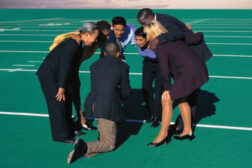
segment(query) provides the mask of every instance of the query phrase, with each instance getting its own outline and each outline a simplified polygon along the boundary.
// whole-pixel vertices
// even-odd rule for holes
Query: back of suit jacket
[[[160,43],[162,44],[168,42],[180,40],[184,39],[185,36],[190,36],[194,33],[192,31],[188,29],[184,23],[178,19],[172,16],[165,14],[156,14],[156,19],[170,32],[168,33],[164,33],[157,37]],[[199,57],[205,61],[206,61],[212,57],[213,56],[211,52],[208,48],[204,40],[202,42],[196,45],[190,45],[190,47]]]
[[[81,48],[76,41],[71,38],[68,38],[62,42],[50,52],[43,62],[39,69],[38,68],[37,74],[40,78],[50,80],[56,81],[56,82],[59,88],[60,87],[65,88],[68,84],[74,81],[78,81],[78,72],[80,65],[81,61]]]
[[[129,68],[127,64],[116,58],[113,56],[109,55],[92,64],[90,68],[91,74],[91,91],[86,99],[84,107],[86,116],[100,118],[105,118],[113,121],[122,122],[123,118],[121,107],[121,99],[126,99],[130,93],[129,72]]]

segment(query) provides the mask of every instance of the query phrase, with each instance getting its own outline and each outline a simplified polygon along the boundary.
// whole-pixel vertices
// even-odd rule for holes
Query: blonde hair
[[[148,23],[144,28],[144,32],[147,34],[151,34],[157,37],[158,36],[164,33],[168,33],[168,30],[163,27],[160,22],[156,21],[152,21]]]

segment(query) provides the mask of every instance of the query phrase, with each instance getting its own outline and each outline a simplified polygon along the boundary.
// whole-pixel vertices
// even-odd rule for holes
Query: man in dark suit
[[[137,18],[139,23],[144,26],[149,22],[153,20],[159,21],[168,31],[170,33],[165,33],[157,37],[156,39],[151,42],[151,47],[154,51],[155,49],[157,44],[160,43],[162,44],[166,42],[175,41],[183,39],[186,35],[190,35],[194,32],[188,28],[183,22],[176,18],[172,16],[165,14],[154,14],[152,10],[148,8],[144,8],[139,11],[138,14]],[[206,61],[212,57],[213,56],[211,52],[208,48],[204,40],[202,42],[196,45],[190,45],[190,48],[199,56],[204,60]]]
[[[125,99],[129,96],[130,92],[129,73],[129,66],[118,58],[120,54],[119,46],[111,42],[106,45],[105,50],[105,57],[99,60],[92,64],[90,68],[91,74],[91,91],[87,97],[84,107],[86,116],[92,117],[96,117],[98,122],[99,139],[97,141],[85,143],[82,139],[77,139],[75,142],[75,146],[73,151],[69,155],[67,160],[69,164],[81,157],[85,156],[89,158],[100,153],[108,152],[114,150],[116,144],[117,128],[117,122],[123,122],[123,116],[121,106],[121,100]]]
[[[155,51],[158,43],[162,44],[168,42],[180,40],[182,40],[188,35],[192,35],[193,31],[188,28],[188,26],[178,19],[172,16],[165,14],[155,14],[152,10],[148,8],[144,8],[139,11],[137,17],[139,23],[144,26],[148,23],[153,20],[159,21],[168,31],[168,33],[166,33],[162,34],[150,42],[151,48]],[[193,45],[193,44],[189,46],[199,57],[205,61],[209,59],[213,56],[211,52],[208,48],[204,40],[202,40],[199,44],[195,45]],[[197,101],[200,90],[201,89],[198,89],[192,93],[188,98],[188,102],[191,108],[192,118],[192,123],[194,120],[197,108]],[[174,132],[176,133],[180,133],[183,129],[183,122],[181,116],[179,116],[176,121],[173,130],[176,129]],[[175,102],[175,106],[177,103],[179,102]]]
[[[72,103],[74,98],[72,92],[73,87],[75,86],[78,81],[79,69],[81,61],[82,53],[81,55],[83,45],[90,46],[94,42],[97,37],[99,33],[98,27],[93,23],[89,22],[84,24],[80,30],[80,34],[67,39],[62,42],[49,53],[38,70],[37,75],[39,78],[42,90],[44,94],[47,103],[52,134],[53,140],[56,141],[68,143],[73,143],[75,138],[74,132],[72,116]]]

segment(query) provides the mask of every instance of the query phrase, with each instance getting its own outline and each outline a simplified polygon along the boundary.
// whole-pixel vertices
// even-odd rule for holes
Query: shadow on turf
[[[149,115],[146,106],[144,105],[144,101],[142,93],[142,89],[132,89],[131,94],[128,98],[124,103],[123,110],[123,112],[125,119],[135,120],[132,122],[125,122],[121,124],[118,125],[118,129],[117,144],[117,148],[123,144],[131,135],[137,135],[143,124],[141,121],[149,118]]]
[[[216,110],[215,103],[219,102],[220,101],[218,97],[214,94],[216,93],[211,93],[207,91],[203,90],[200,90],[198,98],[197,106],[192,107],[191,110],[192,114],[193,132],[196,128],[195,125],[199,123],[203,118],[209,117],[216,114]],[[179,115],[176,120],[174,126],[170,126],[174,128],[169,128],[171,129],[175,129],[175,127],[183,128],[183,123],[181,115]]]

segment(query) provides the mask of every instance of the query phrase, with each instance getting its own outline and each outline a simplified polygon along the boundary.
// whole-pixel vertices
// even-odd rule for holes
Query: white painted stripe
[[[252,44],[252,43],[207,43],[205,44],[212,45],[238,45],[251,46]]]
[[[30,113],[16,112],[5,112],[1,111],[0,114],[5,115],[14,115],[25,116],[29,116],[44,117],[49,117],[49,115],[47,114],[42,114]]]
[[[252,29],[252,25],[251,27],[207,27],[193,26],[193,29]]]
[[[252,77],[244,77],[228,76],[221,76],[211,75],[208,77],[213,78],[228,79],[243,79],[252,80]],[[0,71],[8,71],[15,70],[21,72],[35,72],[38,70],[34,69],[23,69],[19,70],[13,69],[0,69]],[[132,75],[140,76],[143,74],[141,73],[130,72],[129,74]],[[88,74],[90,74],[90,71],[79,71],[79,73]]]
[[[239,57],[243,58],[241,57],[248,58],[252,58],[252,55],[232,55],[218,54],[214,54],[215,57],[237,57],[241,58]]]
[[[242,77],[228,76],[221,76],[212,75],[208,76],[211,78],[215,78],[228,79],[245,79],[252,80],[252,77]]]
[[[0,36],[54,36],[54,37],[58,35],[59,34],[0,34]]]
[[[0,40],[0,43],[51,43],[54,41],[18,41],[4,40]],[[209,45],[243,45],[247,46],[248,45],[252,45],[252,43],[206,43]]]
[[[27,61],[30,63],[42,63],[44,61]]]
[[[0,43],[4,43],[2,42],[7,43],[51,43],[54,41],[18,41],[4,40],[0,40]]]
[[[211,38],[252,38],[252,36],[216,36],[212,35],[214,36],[209,35],[205,35],[204,37]]]
[[[11,65],[13,66],[17,66],[30,67],[34,67],[36,65],[27,65],[15,64]]]
[[[31,22],[35,21],[39,21],[48,20],[52,20],[63,19],[61,18],[47,18],[45,19],[39,19],[29,20],[25,20],[11,21],[4,21],[0,22],[1,23],[9,23],[16,22],[14,23],[19,22],[26,22],[33,21]]]
[[[203,22],[210,20],[208,18],[206,19],[202,19],[194,20],[190,22],[187,22],[187,24],[195,24]]]
[[[49,53],[49,51],[21,51],[5,50],[0,50],[0,54],[1,52],[12,53]],[[248,58],[252,57],[252,55],[237,55],[221,54],[214,54],[214,56],[219,57],[248,57]],[[123,53],[126,55],[139,55],[139,53]],[[95,52],[95,54],[100,54],[99,52]]]
[[[228,126],[214,125],[209,125],[201,124],[197,124],[196,127],[211,128],[225,129],[238,130],[243,130],[252,131],[252,128],[250,127],[240,127]]]
[[[243,25],[248,26],[252,26],[252,24],[242,23],[231,24],[233,23],[229,24],[231,23],[202,23],[198,24],[196,23],[194,24],[198,26],[199,25],[206,25],[204,26],[213,25],[218,25],[229,26],[236,25],[234,26]]]
[[[211,128],[224,129],[239,130],[252,131],[252,128],[250,127],[238,127],[230,126],[214,125],[198,124],[197,123],[196,127]],[[6,112],[0,111],[0,114],[3,115],[10,115],[25,116],[43,117],[49,117],[49,115],[47,114],[40,114],[32,113],[16,112]],[[171,122],[171,124],[174,124],[174,122]]]
[[[234,33],[242,33],[240,32],[245,33],[252,32],[252,31],[219,31],[215,30],[217,31],[213,30],[204,30],[196,29],[193,31],[202,32],[214,32],[219,33],[220,32],[224,33],[228,32],[229,34],[229,32]]]
[[[49,51],[21,51],[7,50],[0,50],[0,52],[14,53],[49,53]]]

